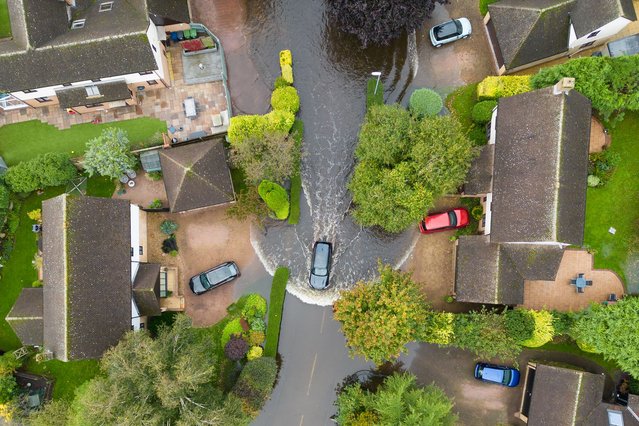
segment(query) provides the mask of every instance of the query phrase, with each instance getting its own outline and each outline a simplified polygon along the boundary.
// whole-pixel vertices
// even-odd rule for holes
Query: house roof
[[[490,17],[494,25],[496,38],[504,60],[504,64],[507,69],[511,69],[567,51],[569,42],[570,20],[570,12],[578,0],[501,0],[488,6]]]
[[[577,38],[580,38],[598,29],[620,17],[624,17],[634,22],[637,18],[632,0],[578,0],[575,6],[571,13],[571,20]]]
[[[575,90],[557,95],[553,94],[553,87],[500,99],[497,114],[494,162],[491,231],[490,238],[492,242],[555,242],[580,245],[583,241],[588,167],[588,157],[591,111],[590,101]],[[532,213],[535,220],[529,220]]]
[[[20,340],[23,345],[34,345],[41,346],[43,343],[43,288],[24,288],[10,311],[5,318]]]
[[[160,303],[160,264],[140,263],[133,283],[133,296],[141,316],[152,316],[161,314]]]
[[[188,0],[147,0],[147,3],[149,14],[156,25],[166,25],[179,22],[190,23],[190,14],[188,4]]]
[[[131,93],[126,82],[123,80],[119,81],[106,83],[96,85],[100,93],[100,96],[92,96],[87,93],[86,87],[74,87],[55,91],[61,108],[67,108],[98,103],[104,103],[131,98]]]
[[[537,364],[532,389],[528,419],[528,425],[533,426],[540,425],[567,425],[582,424],[588,416],[602,401],[605,378],[604,374],[596,374],[559,367]]]
[[[502,252],[508,257],[524,280],[535,280],[554,281],[565,251],[558,246],[554,245],[528,244],[501,244]]]
[[[160,152],[160,159],[162,167],[163,177],[171,212],[179,212],[227,203],[234,200],[234,191],[223,145],[221,140],[214,140],[175,147]]]
[[[124,333],[130,329],[131,319],[131,308],[130,209],[128,201],[93,197],[72,197],[65,194],[43,202],[42,212],[43,222],[43,240],[44,306],[44,344],[58,359],[65,360],[101,357],[104,351],[116,344]]]
[[[13,39],[0,41],[0,91],[12,92],[135,73],[158,69],[146,35],[149,24],[149,17],[145,0],[131,0],[114,2],[112,10],[105,12],[99,12],[100,2],[88,1],[76,1],[77,7],[71,8],[72,20],[86,19],[84,27],[79,29],[70,29],[66,4],[57,0],[17,0],[8,2]]]
[[[456,253],[455,276],[455,289],[456,299],[461,302],[514,305],[523,303],[524,291],[524,279],[518,271],[502,245],[491,243],[487,236],[461,236],[458,242]]]
[[[630,403],[626,406],[611,404],[604,402],[600,402],[598,406],[592,410],[580,424],[586,426],[616,425],[627,426],[639,426],[639,411],[635,408],[632,407]],[[610,416],[614,416],[615,420],[623,419],[623,423],[612,423]],[[629,398],[638,397],[635,395],[630,395]]]
[[[492,188],[492,178],[494,159],[494,144],[490,144],[484,146],[481,150],[479,156],[474,159],[471,165],[464,188],[464,193],[472,195],[473,194],[485,194],[491,192]]]

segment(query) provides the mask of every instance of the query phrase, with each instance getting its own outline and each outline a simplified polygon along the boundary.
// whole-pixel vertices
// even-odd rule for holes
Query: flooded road
[[[254,228],[251,235],[253,246],[270,273],[279,265],[289,266],[291,273],[290,292],[306,302],[321,305],[331,304],[337,298],[339,290],[352,286],[355,282],[375,277],[378,259],[398,267],[405,259],[417,237],[416,228],[397,235],[388,235],[377,230],[365,229],[354,223],[350,215],[351,195],[347,187],[355,162],[353,154],[357,141],[357,134],[365,112],[365,86],[372,71],[381,71],[385,87],[385,100],[389,103],[403,100],[418,69],[417,38],[415,34],[402,37],[390,46],[362,49],[354,38],[346,36],[328,23],[323,2],[308,0],[278,0],[248,3],[248,50],[262,80],[272,82],[279,74],[278,52],[283,49],[292,49],[295,84],[301,99],[300,117],[305,125],[302,165],[303,194],[301,217],[298,226],[283,224],[269,226],[265,232]],[[331,241],[334,247],[333,263],[329,289],[322,292],[312,291],[307,285],[312,245],[317,240]]]

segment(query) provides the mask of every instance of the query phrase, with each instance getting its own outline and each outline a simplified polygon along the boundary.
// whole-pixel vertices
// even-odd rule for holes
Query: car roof
[[[503,370],[488,366],[484,367],[484,368],[482,372],[482,378],[485,380],[501,383],[503,379],[504,375],[504,371]]]

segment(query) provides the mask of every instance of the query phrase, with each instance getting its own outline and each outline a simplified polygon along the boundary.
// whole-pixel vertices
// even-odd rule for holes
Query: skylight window
[[[99,12],[102,12],[111,11],[113,7],[113,1],[108,1],[110,2],[104,2],[100,4],[99,8]]]
[[[88,97],[99,96],[100,96],[100,92],[97,86],[86,86],[85,89]]]
[[[74,20],[71,25],[71,29],[79,29],[84,28],[86,20],[87,19],[77,19],[79,20]]]

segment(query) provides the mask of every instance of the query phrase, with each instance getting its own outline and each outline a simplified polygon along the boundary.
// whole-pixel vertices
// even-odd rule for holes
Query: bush
[[[259,411],[271,392],[277,375],[277,365],[274,358],[263,357],[247,362],[238,379],[232,391],[232,393],[244,401],[243,408],[248,414],[255,415]]]
[[[598,180],[588,177],[588,186],[604,186],[612,176],[621,158],[619,154],[608,149],[606,149],[601,152],[590,154],[588,170],[589,174],[599,179]],[[596,181],[598,185],[593,185]]]
[[[587,183],[589,187],[596,187],[600,185],[601,181],[602,180],[598,177],[594,175],[588,175],[587,179]]]
[[[42,287],[43,283],[43,282],[39,280],[36,280],[32,282],[31,287],[34,288],[38,288]]]
[[[261,318],[252,318],[249,322],[251,330],[263,332],[266,328],[266,324],[264,320]]]
[[[483,215],[483,207],[480,205],[475,205],[471,210],[471,217],[478,221],[482,219]]]
[[[176,239],[174,235],[171,235],[170,237],[164,240],[163,240],[161,249],[163,253],[165,253],[173,255],[172,252],[176,252],[177,254],[178,248]]]
[[[235,144],[240,143],[244,140],[252,137],[259,138],[263,137],[266,124],[265,116],[257,115],[243,115],[239,116],[235,116],[231,118],[228,130],[228,137],[229,141],[232,145]]]
[[[440,95],[431,89],[422,88],[414,91],[411,95],[409,102],[409,109],[414,115],[420,118],[426,116],[431,117],[436,115],[443,109],[443,101]]]
[[[553,339],[555,332],[553,325],[553,315],[548,311],[542,310],[540,311],[530,311],[530,315],[532,315],[534,326],[534,330],[530,338],[522,342],[522,345],[528,347],[538,347],[543,345]]]
[[[157,181],[162,180],[163,176],[162,171],[154,171],[146,173],[147,178],[152,181]]]
[[[489,76],[477,85],[477,96],[478,100],[497,99],[503,97],[507,97],[533,90],[531,83],[531,76]]]
[[[556,335],[568,335],[572,329],[575,319],[573,312],[566,312],[552,311],[553,319],[552,325]]]
[[[258,192],[260,196],[271,210],[275,213],[275,217],[280,220],[284,220],[288,217],[290,204],[289,205],[288,195],[285,189],[281,186],[273,182],[264,179],[258,186]]]
[[[300,99],[297,90],[291,86],[286,87],[278,88],[273,91],[271,98],[271,105],[273,109],[278,110],[283,110],[288,111],[294,114],[298,112],[300,105]]]
[[[18,386],[15,377],[12,375],[4,375],[0,377],[0,404],[5,404],[11,401],[18,393]]]
[[[291,86],[294,83],[293,70],[291,65],[282,65],[281,68],[282,78],[288,82]]]
[[[35,190],[53,186],[59,186],[65,184],[69,181],[77,176],[77,170],[70,160],[69,156],[64,153],[44,153],[30,160],[22,162],[9,168],[4,176],[6,184],[10,187],[13,192],[22,192],[27,193]]]
[[[250,361],[254,360],[263,356],[263,348],[260,346],[252,346],[249,350],[247,354],[247,360]]]
[[[274,89],[277,89],[290,86],[289,82],[282,77],[280,76],[278,76],[275,81],[274,84]]]
[[[266,313],[267,307],[267,303],[265,299],[260,295],[255,293],[250,293],[245,302],[244,306],[242,310],[242,315],[246,318],[258,317],[261,319]]]
[[[162,200],[156,198],[150,203],[148,208],[151,209],[159,209],[163,207],[163,205]]]
[[[175,222],[171,220],[165,220],[160,224],[160,228],[161,232],[167,235],[171,235],[175,233],[176,232],[178,228],[178,224]]]
[[[249,334],[248,343],[253,346],[261,345],[264,342],[265,338],[265,333],[262,331],[251,331]]]
[[[0,356],[0,376],[8,375],[12,374],[22,365],[22,361],[21,361],[14,356],[12,352],[8,352]]]
[[[223,347],[227,344],[232,335],[239,335],[243,334],[243,330],[240,319],[236,318],[228,322],[223,329],[220,342]]]
[[[289,270],[284,267],[279,267],[275,272],[273,279],[270,295],[270,308],[268,312],[268,322],[266,334],[266,340],[264,356],[274,358],[277,353],[283,308],[286,294],[286,287],[289,276]]]
[[[287,134],[289,133],[294,123],[295,119],[295,115],[289,111],[281,110],[274,110],[269,113],[263,116],[266,121],[265,124],[264,131],[268,131],[279,132]]]
[[[9,208],[11,200],[10,199],[10,192],[6,185],[5,184],[0,182],[0,210],[5,210]]]
[[[533,337],[533,333],[535,329],[535,321],[531,312],[525,309],[516,309],[512,310],[505,311],[505,325],[508,335],[520,343],[524,341],[527,341]]]
[[[473,106],[472,113],[472,120],[479,124],[484,124],[490,122],[492,117],[493,110],[497,105],[497,101],[491,100],[488,100],[479,102]]]
[[[292,54],[290,50],[284,50],[280,51],[279,56],[280,66],[284,66],[287,65],[292,66]]]
[[[27,214],[28,217],[33,221],[37,222],[41,222],[42,218],[42,213],[41,209],[34,209],[36,210],[29,211]]]
[[[8,233],[12,235],[16,233],[18,226],[19,228],[20,218],[19,212],[14,209],[9,212],[7,216],[7,225]]]
[[[224,352],[227,357],[228,358],[233,361],[238,361],[244,358],[247,353],[249,348],[248,344],[241,336],[237,335],[232,335],[229,340],[224,347]]]

